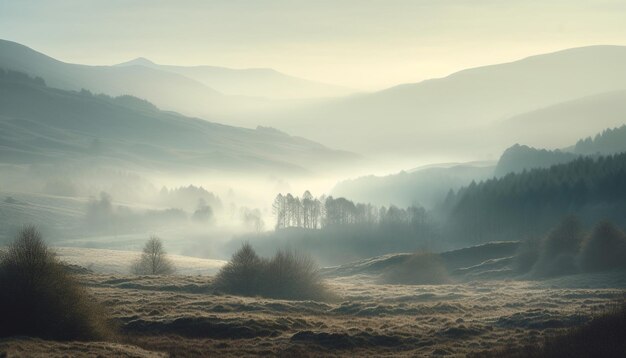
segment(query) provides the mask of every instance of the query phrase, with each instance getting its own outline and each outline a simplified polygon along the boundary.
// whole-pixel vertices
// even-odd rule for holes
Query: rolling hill
[[[515,133],[516,137],[515,142],[522,143],[530,146],[546,148],[560,148],[571,146],[576,140],[608,128],[618,127],[626,123],[626,91],[611,91],[578,98],[548,106],[512,117],[498,123],[494,129],[494,136],[505,137],[507,133]]]
[[[346,148],[369,154],[391,153],[412,156],[425,153],[458,154],[468,145],[475,147],[473,161],[486,154],[497,155],[511,143],[524,142],[524,137],[513,131],[496,131],[495,124],[510,117],[579,98],[626,89],[626,46],[589,46],[529,57],[518,61],[464,70],[443,78],[397,86],[383,91],[327,101],[291,111],[283,115],[267,119],[267,123],[297,134],[304,134],[332,146]],[[614,125],[612,117],[605,119],[597,114],[581,113],[580,118],[587,121],[583,132],[597,131]],[[570,143],[580,138],[582,134],[571,127],[561,129],[558,139]],[[549,122],[533,123],[526,121],[526,131],[531,132],[550,126]],[[481,133],[479,140],[474,136]]]
[[[355,92],[347,88],[307,80],[287,75],[268,68],[235,69],[212,66],[178,66],[157,64],[145,58],[138,58],[115,66],[117,67],[140,66],[178,74],[199,82],[224,94],[275,99],[295,99],[342,96]]]
[[[218,124],[159,110],[149,102],[128,96],[114,98],[103,95],[94,95],[87,91],[76,92],[50,88],[40,79],[33,79],[21,73],[0,71],[0,162],[16,164],[88,162],[98,161],[119,166],[129,166],[159,170],[174,169],[178,171],[195,170],[276,174],[296,174],[342,166],[358,158],[353,154],[332,150],[312,141],[292,136],[270,128],[247,129]]]
[[[494,163],[469,163],[438,167],[429,167],[408,172],[404,171],[399,173],[385,176],[366,176],[340,182],[332,189],[332,195],[349,198],[356,201],[369,202],[378,205],[388,205],[392,204],[404,207],[415,204],[428,208],[432,208],[441,203],[450,189],[455,190],[469,183],[473,180],[483,180],[492,177],[494,172]]]

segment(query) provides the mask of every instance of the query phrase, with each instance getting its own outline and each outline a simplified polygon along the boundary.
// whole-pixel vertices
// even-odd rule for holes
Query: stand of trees
[[[276,218],[276,230],[291,227],[310,229],[317,229],[356,225],[407,225],[419,227],[427,224],[428,215],[423,207],[411,206],[405,209],[392,205],[388,208],[384,206],[379,207],[374,205],[354,202],[342,197],[338,198],[322,196],[318,198],[313,197],[310,192],[306,191],[301,198],[290,194],[278,194],[273,205],[273,213]]]
[[[576,214],[589,223],[605,219],[613,221],[620,225],[626,224],[623,214],[626,204],[626,153],[594,158],[582,157],[571,162],[542,169],[536,169],[485,181],[478,184],[474,183],[456,192],[450,192],[443,206],[442,212],[451,231],[446,233],[458,242],[474,243],[492,240],[514,240],[542,234],[567,214]]]

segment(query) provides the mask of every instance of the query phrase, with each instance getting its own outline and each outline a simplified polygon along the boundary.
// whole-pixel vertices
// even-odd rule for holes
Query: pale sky
[[[626,45],[626,0],[306,0],[264,0],[184,0],[170,1],[148,0],[73,0],[63,1],[0,0],[0,38],[19,42],[63,61],[88,64],[114,64],[142,56],[162,64],[197,65],[204,64],[237,68],[269,67],[294,76],[366,90],[372,90],[446,75],[465,68],[514,60],[531,55],[573,47],[597,44]]]

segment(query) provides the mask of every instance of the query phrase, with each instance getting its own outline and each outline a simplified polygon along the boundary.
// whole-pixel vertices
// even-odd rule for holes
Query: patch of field
[[[123,343],[138,346],[148,351],[166,352],[183,356],[242,356],[254,354],[277,356],[460,356],[497,347],[528,344],[567,328],[583,324],[618,300],[623,300],[626,287],[626,272],[614,272],[592,275],[580,275],[545,281],[520,281],[504,280],[476,281],[434,286],[379,285],[375,276],[362,275],[327,278],[327,285],[341,297],[334,302],[292,301],[222,295],[212,290],[210,276],[183,276],[159,277],[89,274],[80,276],[93,294],[107,307],[119,324]],[[20,340],[4,344],[11,349]]]
[[[131,264],[136,259],[140,256],[140,252],[132,251],[82,248],[72,247],[54,247],[54,250],[57,254],[60,260],[74,265],[85,267],[97,273],[118,273],[122,274],[129,273]],[[173,262],[177,274],[184,275],[213,275],[227,262],[220,260],[205,259],[176,255],[168,255],[169,259]]]
[[[18,338],[16,339],[0,339],[0,356],[13,357],[31,357],[35,358],[60,357],[105,357],[110,356],[130,358],[160,358],[169,356],[165,353],[159,352],[150,352],[135,346],[116,343],[104,342],[59,342],[47,341],[31,338]]]

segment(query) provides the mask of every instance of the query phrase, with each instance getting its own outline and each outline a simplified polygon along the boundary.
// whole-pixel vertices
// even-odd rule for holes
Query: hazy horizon
[[[601,1],[590,3],[583,1],[522,2],[501,4],[493,1],[472,2],[402,1],[385,2],[373,1],[366,3],[359,1],[332,2],[331,6],[325,2],[275,1],[262,4],[247,1],[169,2],[66,1],[62,3],[21,1],[0,3],[0,32],[3,38],[26,44],[62,61],[94,65],[112,65],[143,56],[159,64],[178,65],[207,65],[234,68],[270,68],[296,77],[368,91],[445,76],[463,69],[511,61],[530,56],[575,47],[594,45],[626,45],[626,23],[620,13],[625,5],[619,1]]]
[[[316,0],[61,0],[0,0],[0,318],[0,357],[42,356],[209,357],[273,356],[394,357],[622,357],[626,348],[626,179],[626,2],[622,0]]]

